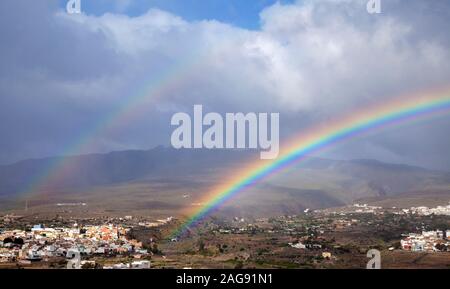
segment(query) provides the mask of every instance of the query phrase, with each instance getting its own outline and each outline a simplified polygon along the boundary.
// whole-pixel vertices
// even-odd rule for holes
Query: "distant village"
[[[343,208],[339,211],[334,210],[316,210],[316,212],[327,212],[335,214],[342,213],[360,213],[383,214],[386,212],[390,212],[394,214],[403,215],[409,215],[407,214],[416,215],[426,216],[433,215],[439,215],[450,216],[450,203],[445,206],[438,206],[434,208],[430,208],[425,206],[416,207],[412,207],[408,209],[402,209],[394,207],[390,208],[385,208],[377,206],[373,206],[366,204],[360,204],[356,203],[354,204]]]
[[[103,266],[104,269],[150,269],[150,257],[152,253],[143,248],[143,243],[128,237],[131,226],[124,227],[120,222],[126,223],[132,220],[133,216],[127,216],[113,223],[101,225],[83,225],[75,223],[70,227],[60,227],[56,226],[48,227],[39,224],[27,229],[0,229],[0,263],[10,263],[15,262],[20,265],[28,265],[38,262],[46,262],[60,258],[68,260],[79,257],[79,262],[74,267],[100,268],[94,261],[81,260],[81,257],[97,257],[106,258],[120,256],[124,256],[133,261],[126,263],[120,263]],[[149,228],[161,226],[171,222],[173,218],[169,218],[155,221],[136,222],[136,225]],[[8,223],[17,216],[6,216],[2,219]]]
[[[423,231],[420,233],[409,233],[402,235],[406,238],[401,239],[401,248],[404,250],[418,252],[427,252],[450,251],[450,230],[434,230],[432,231]],[[430,208],[425,206],[413,207],[406,209],[399,209],[395,207],[391,208],[392,213],[399,215],[437,216],[450,216],[450,203],[445,206],[438,206],[434,208]],[[381,207],[374,206],[370,206],[366,204],[354,204],[348,212],[361,213],[384,214],[386,210]]]
[[[435,231],[425,231],[420,234],[412,233],[407,234],[404,239],[401,240],[401,246],[403,250],[418,252],[431,252],[446,251],[450,251],[450,230],[442,231],[437,230]]]
[[[212,230],[220,234],[256,234],[261,233],[275,235],[287,235],[296,237],[288,245],[293,248],[303,250],[319,250],[323,258],[330,259],[333,257],[332,251],[340,246],[331,246],[324,236],[329,232],[344,230],[351,230],[357,226],[370,226],[380,229],[384,226],[383,221],[384,215],[398,216],[398,218],[404,218],[410,216],[450,216],[450,204],[446,206],[439,206],[435,208],[421,207],[413,207],[409,209],[399,209],[394,207],[387,209],[377,206],[371,206],[367,204],[354,204],[337,211],[329,210],[314,210],[306,209],[302,212],[304,216],[314,216],[313,221],[308,222],[296,215],[282,216],[275,218],[262,218],[249,222],[242,218],[235,217],[232,222],[213,227]],[[450,252],[450,227],[439,230],[425,230],[425,228],[419,233],[414,233],[404,232],[401,236],[400,242],[398,247],[388,247],[389,250],[399,249],[407,251],[418,252]],[[419,230],[419,223],[415,229]],[[363,218],[365,214],[368,218]]]

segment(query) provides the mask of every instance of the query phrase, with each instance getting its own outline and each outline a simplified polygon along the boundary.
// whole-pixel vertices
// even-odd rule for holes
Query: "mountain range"
[[[248,165],[258,162],[263,163],[256,152],[245,150],[177,150],[170,148],[158,147],[150,150],[121,151],[104,154],[94,154],[65,157],[56,157],[21,161],[14,164],[0,166],[0,209],[9,209],[22,207],[25,199],[34,208],[51,208],[55,203],[80,202],[87,203],[91,209],[114,212],[139,211],[153,212],[159,214],[175,213],[187,207],[205,205],[198,202],[203,196],[218,186],[228,184],[231,177],[242,172]],[[374,160],[338,160],[310,157],[244,191],[225,204],[220,212],[224,214],[261,216],[260,215],[292,214],[308,208],[314,209],[342,206],[358,201],[372,202],[388,206],[394,204],[398,206],[446,204],[450,199],[450,173],[425,169],[420,167],[398,164],[385,163]],[[50,183],[46,177],[61,169],[60,164],[75,164],[66,172]]]

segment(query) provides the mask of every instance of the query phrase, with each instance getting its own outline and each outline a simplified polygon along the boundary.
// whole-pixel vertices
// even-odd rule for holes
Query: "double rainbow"
[[[213,190],[197,203],[203,204],[173,233],[173,236],[180,236],[193,226],[217,209],[235,195],[245,190],[254,184],[290,166],[311,154],[340,142],[353,138],[376,129],[421,119],[421,118],[450,112],[450,90],[446,89],[424,94],[398,98],[380,105],[369,108],[347,116],[339,120],[316,127],[292,139],[276,160],[262,165],[258,162],[241,172],[236,174],[238,177],[230,180],[220,187]]]

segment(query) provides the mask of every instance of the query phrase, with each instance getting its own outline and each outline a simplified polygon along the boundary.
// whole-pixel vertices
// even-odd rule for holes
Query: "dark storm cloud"
[[[94,134],[92,152],[131,148],[145,148],[169,142],[171,130],[170,115],[178,111],[190,111],[193,104],[203,104],[206,110],[222,112],[251,111],[259,112],[274,111],[281,113],[281,133],[285,137],[301,133],[301,129],[365,107],[370,103],[381,102],[408,91],[425,90],[448,83],[450,76],[449,35],[446,28],[450,18],[450,3],[444,0],[430,1],[383,1],[383,14],[370,16],[365,10],[366,1],[333,0],[301,1],[291,5],[275,4],[261,12],[261,30],[251,31],[215,21],[188,22],[175,15],[156,9],[138,17],[114,14],[98,15],[68,15],[58,8],[55,1],[7,1],[0,2],[0,116],[0,162],[8,162],[24,158],[65,153],[66,148],[121,105],[142,94],[144,99],[135,118],[119,120],[119,126]],[[328,155],[341,158],[372,157],[388,161],[406,162],[449,170],[450,157],[445,148],[450,146],[449,119],[445,117],[398,131],[380,133],[336,148]]]

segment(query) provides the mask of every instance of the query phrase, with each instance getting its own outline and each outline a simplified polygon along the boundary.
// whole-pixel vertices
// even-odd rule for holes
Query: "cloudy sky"
[[[169,145],[171,132],[170,119],[174,112],[191,111],[194,104],[204,104],[205,110],[220,112],[279,112],[282,138],[301,133],[303,129],[403,94],[450,84],[450,2],[446,0],[382,0],[382,14],[372,15],[366,12],[366,0],[243,1],[239,0],[82,0],[83,14],[69,16],[65,11],[65,0],[1,0],[0,9],[0,163],[5,164],[28,158],[128,149],[145,149],[160,145]],[[322,156],[337,158],[374,158],[385,161],[414,164],[432,168],[450,170],[450,115],[399,128],[388,130],[340,145]]]

